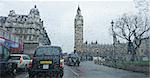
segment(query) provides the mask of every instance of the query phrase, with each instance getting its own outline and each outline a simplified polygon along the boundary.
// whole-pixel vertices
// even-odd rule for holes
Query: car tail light
[[[63,63],[60,63],[60,67],[63,68]]]
[[[64,59],[61,59],[60,62],[60,67],[63,68],[64,66]]]
[[[20,60],[20,64],[23,63],[23,57],[21,56]]]
[[[63,66],[63,64],[61,62],[60,65],[61,69]]]
[[[32,60],[33,62],[32,58],[29,63],[29,68],[32,68]]]

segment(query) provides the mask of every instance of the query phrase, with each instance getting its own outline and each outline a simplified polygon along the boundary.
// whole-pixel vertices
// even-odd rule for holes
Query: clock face
[[[78,19],[77,24],[82,24],[81,20],[79,20]]]
[[[79,19],[81,20],[82,18],[80,15]]]

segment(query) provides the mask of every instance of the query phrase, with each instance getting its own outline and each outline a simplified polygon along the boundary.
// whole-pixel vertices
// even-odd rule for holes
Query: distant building
[[[2,27],[4,26],[7,31],[12,31],[10,32],[17,34],[15,35],[19,36],[20,40],[22,40],[24,44],[24,52],[30,54],[32,54],[37,46],[42,45],[50,45],[51,43],[51,42],[45,29],[43,25],[43,21],[41,20],[39,11],[37,7],[36,6],[35,4],[34,8],[31,9],[28,15],[24,15],[16,14],[14,10],[11,10],[8,16],[9,17],[0,17],[0,26]]]
[[[85,42],[84,44],[83,39],[83,16],[81,14],[81,10],[79,6],[78,5],[77,13],[75,17],[74,24],[74,42],[75,40],[74,45],[74,51],[77,52],[81,53],[83,55],[99,56],[103,55],[104,56],[105,56],[109,54],[109,52],[112,52],[112,45],[102,45],[98,44],[97,40],[94,44],[93,42],[90,44],[87,43],[89,42]]]
[[[113,55],[111,54],[113,51],[113,46],[110,44],[100,44],[96,41],[97,42],[85,43],[84,44],[84,49],[83,50],[85,55],[88,55],[96,57],[98,56],[105,57],[109,57]]]
[[[130,60],[131,56],[132,55],[128,53],[127,47],[128,47],[127,43],[121,43],[118,41],[115,33],[113,33],[113,44],[99,44],[97,41],[89,43],[86,41],[84,44],[83,40],[84,36],[83,38],[83,15],[82,17],[80,7],[78,7],[77,12],[77,14],[75,18],[74,25],[75,30],[74,37],[75,41],[74,46],[74,50],[81,53],[82,55],[87,56],[95,56],[95,57],[99,56],[112,59],[113,57],[113,59],[126,60]],[[150,39],[143,41],[139,49],[139,52],[137,53],[137,57],[145,57],[145,56],[150,58]]]
[[[74,36],[75,40],[73,41],[75,41],[74,46],[74,51],[81,53],[83,52],[83,16],[81,15],[81,11],[79,6],[78,5],[77,13],[75,17],[74,24]]]
[[[87,56],[85,55],[98,56],[106,56],[110,54],[108,53],[111,53],[113,49],[113,47],[114,46],[110,45],[105,44],[107,45],[102,45],[98,44],[97,40],[94,44],[93,42],[90,44],[87,43],[89,42],[85,42],[84,44],[83,39],[83,16],[81,14],[81,10],[79,6],[78,5],[77,13],[75,17],[74,24],[74,42],[75,40],[74,45],[74,51],[77,52],[82,53],[80,54]]]

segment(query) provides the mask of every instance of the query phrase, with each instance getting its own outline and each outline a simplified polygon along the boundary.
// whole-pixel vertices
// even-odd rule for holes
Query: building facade
[[[5,20],[6,22],[7,17],[1,16],[0,17],[0,28],[4,28]]]
[[[82,53],[83,56],[92,56],[96,57],[99,56],[104,57],[110,59],[122,60],[126,60],[126,61],[130,60],[131,56],[132,55],[128,53],[128,44],[126,43],[121,43],[118,41],[116,36],[114,32],[113,35],[113,44],[99,44],[97,41],[89,43],[86,41],[84,44],[83,39],[83,15],[82,17],[80,7],[78,7],[77,12],[77,14],[75,18],[74,25],[75,30],[74,37],[75,41],[74,45],[74,49],[77,53],[78,52]],[[141,57],[145,57],[149,59],[150,61],[150,39],[143,41],[140,47],[138,52],[137,53],[137,57],[141,59]]]
[[[77,52],[82,53],[83,51],[83,16],[81,15],[81,11],[79,6],[78,5],[77,13],[75,17],[74,24],[74,33],[75,31],[74,35],[75,33],[74,38],[75,38],[74,41],[75,41],[74,46],[74,51]]]
[[[34,8],[31,9],[28,15],[24,15],[16,14],[14,10],[11,10],[9,13],[8,17],[4,17],[6,18],[5,20],[3,16],[3,19],[0,25],[4,26],[4,30],[5,28],[8,31],[12,31],[10,32],[17,34],[15,35],[19,36],[20,40],[23,41],[24,45],[24,52],[30,54],[32,54],[36,48],[37,46],[42,45],[50,45],[51,43],[51,42],[43,25],[43,21],[41,20],[39,11],[37,7],[36,6],[35,4]]]

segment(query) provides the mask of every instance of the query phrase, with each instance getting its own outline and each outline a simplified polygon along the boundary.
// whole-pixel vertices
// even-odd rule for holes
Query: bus
[[[8,46],[8,50],[9,49],[11,53],[22,53],[23,51],[23,42],[20,40],[19,39],[18,35],[17,37],[16,34],[12,33],[1,28],[0,29],[0,43],[1,43],[6,46],[7,48]],[[2,42],[3,42],[4,43],[2,43]]]
[[[12,75],[10,76],[14,78],[15,74],[16,74],[17,64],[13,62],[10,60],[9,61],[10,51],[11,50],[7,49],[9,48],[4,45],[3,44],[4,40],[2,39],[0,39],[0,43],[1,41],[0,46],[0,77],[4,78],[2,77],[9,74],[8,73],[10,74],[8,75]]]

